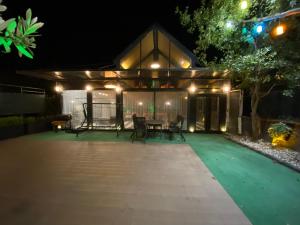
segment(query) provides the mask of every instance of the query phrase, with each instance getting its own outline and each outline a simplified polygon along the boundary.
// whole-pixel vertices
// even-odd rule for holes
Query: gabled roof
[[[114,61],[118,69],[151,69],[151,65],[157,62],[162,69],[178,68],[184,69],[196,67],[197,57],[189,50],[178,41],[164,29],[159,25],[155,24],[150,27],[131,44],[120,54],[117,57]]]

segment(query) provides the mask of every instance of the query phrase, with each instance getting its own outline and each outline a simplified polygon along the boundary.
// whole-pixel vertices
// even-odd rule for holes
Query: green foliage
[[[293,129],[284,123],[280,122],[278,123],[272,124],[268,129],[269,136],[272,138],[280,137],[281,136],[286,137],[290,136],[293,132]]]
[[[23,122],[22,117],[18,116],[10,116],[8,117],[0,117],[0,127],[6,127],[19,126],[23,124]]]
[[[12,43],[18,51],[20,57],[25,56],[32,59],[33,55],[32,49],[36,48],[35,39],[37,32],[44,24],[40,22],[37,22],[37,17],[32,18],[32,12],[30,8],[26,12],[26,18],[18,17],[18,19],[12,18],[8,20],[4,20],[0,16],[0,47],[3,46],[5,53],[10,53]],[[1,5],[2,0],[0,0],[0,13],[6,10],[5,6]]]
[[[284,94],[291,97],[294,88],[300,85],[300,57],[298,53],[300,49],[300,40],[299,19],[291,18],[287,19],[288,31],[279,37],[273,37],[269,34],[277,22],[271,22],[268,24],[263,24],[265,30],[258,35],[255,30],[257,23],[256,18],[272,15],[282,10],[286,10],[287,5],[286,1],[278,0],[256,0],[248,1],[249,8],[242,10],[240,8],[241,0],[223,0],[205,1],[203,0],[201,8],[193,9],[187,8],[183,10],[177,8],[176,12],[179,16],[181,23],[189,32],[197,35],[196,43],[197,47],[195,51],[203,64],[217,70],[221,70],[228,69],[230,77],[235,85],[240,88],[250,89],[257,85],[260,88],[256,88],[258,99],[268,93],[270,89],[276,85],[280,85],[286,87]],[[206,53],[211,47],[216,49],[222,53],[217,55],[213,61],[208,61]],[[252,19],[255,22],[245,23],[241,21]],[[232,26],[226,26],[227,21],[231,21]]]

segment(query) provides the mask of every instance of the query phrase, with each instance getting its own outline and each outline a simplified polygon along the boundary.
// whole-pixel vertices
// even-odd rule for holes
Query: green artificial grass
[[[222,135],[204,134],[185,134],[187,144],[189,144],[236,203],[254,225],[300,225],[300,174],[264,156],[226,139]],[[63,131],[57,133],[51,132],[42,133],[28,136],[28,138],[38,140],[58,140],[81,141],[98,141],[127,142],[129,141],[130,132],[122,132],[118,139],[115,132],[88,132],[80,134],[77,138],[75,134],[64,133]],[[146,142],[169,143],[182,143],[178,136],[173,142],[163,138],[157,138],[148,139]]]

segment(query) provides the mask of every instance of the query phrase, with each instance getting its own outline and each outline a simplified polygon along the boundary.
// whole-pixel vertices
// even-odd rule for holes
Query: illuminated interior
[[[193,67],[193,61],[195,61],[193,54],[183,46],[168,33],[158,26],[153,26],[151,30],[148,31],[143,35],[132,45],[128,48],[117,58],[116,63],[122,69],[163,69],[178,68],[185,69]],[[160,66],[159,67],[152,68],[153,63]]]

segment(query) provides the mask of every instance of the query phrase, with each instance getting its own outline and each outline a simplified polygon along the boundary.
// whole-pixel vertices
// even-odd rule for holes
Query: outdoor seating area
[[[153,0],[139,4],[134,1],[85,1],[79,4],[45,4],[41,1],[0,1],[0,216],[0,225],[300,225],[300,2],[296,0],[178,1]]]
[[[180,136],[183,142],[185,139],[183,133],[183,124],[184,120],[183,116],[179,115],[177,116],[176,121],[171,121],[168,126],[168,129],[164,130],[163,129],[164,120],[148,120],[147,121],[145,117],[137,117],[136,114],[133,114],[132,118],[134,126],[133,131],[131,137],[132,142],[133,142],[138,139],[140,139],[145,143],[147,139],[147,138],[160,136],[158,137],[163,138],[167,137],[171,140],[173,139],[175,134],[181,135]]]

